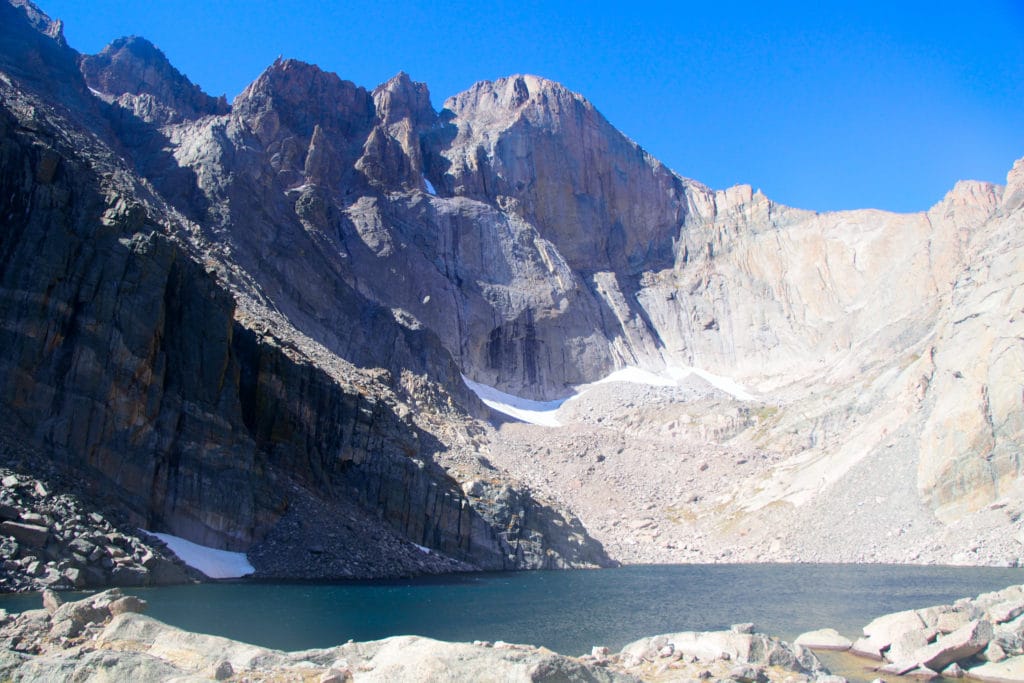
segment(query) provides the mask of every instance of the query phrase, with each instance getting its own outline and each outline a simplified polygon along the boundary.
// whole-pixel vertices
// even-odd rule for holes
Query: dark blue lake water
[[[151,616],[189,630],[216,634],[260,645],[289,650],[336,645],[349,639],[368,640],[401,634],[413,634],[454,641],[501,640],[542,645],[571,656],[589,652],[591,645],[606,645],[614,649],[640,637],[667,632],[720,629],[738,622],[753,621],[758,630],[789,639],[806,630],[831,626],[852,637],[873,617],[889,612],[947,602],[1024,582],[1024,569],[841,565],[700,565],[634,566],[611,570],[531,572],[461,575],[389,582],[325,584],[239,582],[128,590],[149,600]],[[41,607],[39,596],[0,597],[0,606],[13,611]]]

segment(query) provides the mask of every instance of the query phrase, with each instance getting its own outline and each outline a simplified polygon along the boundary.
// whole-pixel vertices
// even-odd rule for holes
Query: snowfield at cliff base
[[[253,574],[255,570],[246,557],[245,553],[220,550],[198,544],[170,534],[162,533],[155,533],[143,530],[147,533],[160,539],[186,564],[213,579],[239,578]]]
[[[624,382],[654,386],[677,386],[693,374],[711,385],[742,401],[753,401],[755,397],[732,379],[716,375],[695,367],[670,367],[659,373],[635,367],[628,367],[617,371],[596,382],[576,387],[572,396],[549,401],[537,401],[508,394],[490,386],[473,381],[463,375],[463,382],[491,409],[520,421],[540,426],[555,427],[563,426],[556,415],[561,406],[583,394],[593,385],[616,382]]]

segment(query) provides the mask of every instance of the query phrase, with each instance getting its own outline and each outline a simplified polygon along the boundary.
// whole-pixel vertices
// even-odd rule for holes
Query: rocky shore
[[[48,588],[63,590],[117,586],[126,587],[175,584],[203,578],[172,553],[160,539],[140,532],[124,522],[116,508],[104,511],[83,492],[76,492],[74,483],[28,449],[16,447],[10,439],[0,438],[0,516],[0,592],[38,591]]]
[[[352,642],[329,648],[287,652],[259,647],[216,636],[186,632],[145,615],[146,602],[116,588],[66,604],[57,593],[44,591],[41,608],[11,616],[0,612],[0,679],[24,681],[98,681],[159,680],[305,681],[323,683],[351,681],[582,681],[595,682],[716,680],[744,683],[788,682],[846,683],[846,678],[829,673],[813,650],[849,650],[863,658],[863,680],[886,680],[902,675],[919,679],[967,677],[983,681],[1024,681],[1024,586],[1013,587],[944,605],[883,615],[864,627],[862,638],[853,643],[830,628],[803,634],[791,644],[755,631],[752,624],[736,624],[727,631],[673,633],[640,639],[615,652],[597,645],[588,656],[570,657],[540,647],[499,642],[454,643],[413,636],[397,636],[373,642]]]
[[[875,661],[879,676],[906,676],[922,679],[967,677],[984,681],[1024,681],[1024,586],[1012,586],[1005,589],[958,600],[954,603],[898,612],[879,617],[864,627],[862,637],[852,643],[830,629],[802,634],[794,642],[812,648],[848,651],[855,655]]]
[[[220,637],[187,632],[145,616],[146,602],[112,589],[78,601],[63,603],[58,593],[43,592],[43,607],[13,616],[0,615],[0,679],[24,681],[160,681],[164,680],[301,681],[332,683],[347,681],[563,681],[618,682],[721,679],[749,683],[773,681],[834,681],[811,651],[753,631],[752,625],[742,624],[721,632],[687,632],[641,639],[614,653],[603,647],[594,647],[590,656],[566,657],[542,647],[496,642],[453,643],[412,636],[398,636],[371,642],[351,642],[332,648],[287,652],[263,648]]]

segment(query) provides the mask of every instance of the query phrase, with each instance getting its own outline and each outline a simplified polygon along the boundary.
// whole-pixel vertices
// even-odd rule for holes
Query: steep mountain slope
[[[2,342],[15,352],[0,359],[6,427],[74,468],[148,527],[268,557],[265,572],[288,552],[327,575],[439,570],[453,566],[414,548],[417,543],[474,566],[504,568],[608,563],[598,539],[624,560],[781,559],[941,560],[1021,528],[1020,454],[1024,436],[1024,303],[1021,299],[1024,164],[1017,162],[1006,187],[963,181],[928,212],[901,215],[869,210],[818,214],[778,205],[745,185],[718,192],[673,173],[612,127],[584,98],[540,77],[520,76],[479,83],[434,111],[427,88],[402,73],[371,91],[295,60],[277,60],[229,105],[203,94],[142,38],[119,39],[97,56],[76,55],[43,13],[19,1],[2,9],[4,231],[0,248]],[[486,412],[460,375],[525,398],[556,399],[629,365],[678,378],[685,367],[727,378],[732,394],[691,376],[668,388],[591,390],[560,409],[561,430],[485,423]],[[346,521],[328,543],[302,521],[314,512]],[[1024,545],[999,541],[998,551],[962,561],[1018,561]]]
[[[265,555],[261,542],[277,547],[260,570],[263,574],[369,576],[469,567],[516,568],[608,563],[606,555],[573,521],[498,480],[483,487],[484,496],[469,500],[436,459],[466,460],[468,471],[485,470],[471,454],[474,426],[428,370],[453,387],[461,386],[455,366],[429,332],[400,324],[393,313],[367,301],[330,274],[330,264],[300,259],[273,238],[292,224],[299,239],[311,240],[296,219],[277,227],[265,217],[274,207],[247,201],[239,216],[247,219],[238,262],[229,257],[230,242],[211,243],[223,226],[193,222],[205,200],[197,187],[182,186],[191,173],[163,155],[164,133],[133,114],[137,101],[106,92],[113,105],[91,93],[78,70],[79,58],[61,43],[30,27],[21,8],[3,3],[0,60],[3,109],[0,127],[4,229],[0,243],[0,344],[9,351],[0,362],[4,427],[76,473],[95,499],[126,510],[136,525],[174,533],[203,543]],[[319,268],[328,307],[314,310],[305,299],[287,297]],[[210,191],[255,192],[252,178],[241,175],[236,185],[225,177]],[[322,334],[330,349],[297,328],[288,317]],[[312,509],[330,521],[313,526],[299,516]],[[125,59],[164,59],[159,52],[129,52]],[[160,74],[177,73],[160,63],[137,71]],[[436,396],[431,409],[413,413],[412,404]],[[181,89],[149,83],[155,96]],[[274,268],[260,269],[262,255],[274,256]],[[187,115],[174,101],[156,103]],[[461,399],[473,409],[472,396],[462,388]],[[160,195],[165,187],[180,211]],[[425,554],[416,544],[442,552]],[[122,82],[98,77],[97,84]]]

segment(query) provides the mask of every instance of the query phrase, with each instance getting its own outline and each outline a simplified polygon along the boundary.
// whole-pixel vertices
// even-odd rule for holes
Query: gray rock
[[[339,671],[334,669],[330,669],[322,674],[318,680],[318,683],[343,683],[353,679],[350,673],[346,671]]]
[[[208,674],[210,678],[220,681],[229,679],[234,675],[235,671],[230,661],[224,659],[214,664],[211,668]]]
[[[763,668],[747,665],[741,665],[731,669],[729,673],[730,678],[741,683],[767,683],[768,677]]]
[[[813,649],[844,651],[850,649],[853,643],[851,641],[840,634],[834,629],[827,628],[808,632],[801,634],[795,639],[794,644]]]
[[[924,629],[926,625],[915,609],[880,616],[864,627],[863,633],[871,642],[870,649],[877,647],[879,651],[887,649],[899,635],[907,632]]]
[[[875,660],[883,660],[882,652],[883,648],[875,641],[870,638],[858,638],[852,645],[849,651],[853,654],[859,656]]]
[[[940,670],[954,662],[959,662],[983,650],[988,644],[994,635],[991,623],[980,620],[970,622],[954,632],[939,638],[936,642],[921,649],[914,654],[914,658],[928,668],[934,670]]]
[[[1000,624],[1011,621],[1024,613],[1024,600],[1013,600],[1001,602],[988,608],[986,612],[993,624]]]
[[[143,586],[149,584],[149,571],[142,567],[134,566],[130,564],[126,566],[118,566],[113,569],[110,581],[112,585],[122,587]]]
[[[143,613],[147,610],[148,606],[147,602],[134,596],[124,596],[114,600],[109,604],[108,609],[113,616],[128,612],[137,613]]]
[[[73,567],[63,570],[62,575],[63,579],[68,583],[76,588],[84,588],[87,584],[87,580],[80,569]]]
[[[965,674],[964,670],[960,666],[960,665],[954,662],[941,671],[941,675],[946,678],[962,678]]]
[[[944,634],[952,633],[980,616],[977,610],[971,608],[946,612],[940,615],[937,620],[935,625],[938,631]]]
[[[993,662],[997,662],[1005,660],[1007,657],[1007,653],[997,641],[993,640],[978,654],[978,658],[984,661]]]
[[[899,634],[893,641],[890,647],[885,653],[885,658],[891,662],[898,663],[910,662],[917,663],[913,659],[920,650],[928,645],[935,637],[935,630],[918,629]]]
[[[1024,655],[1006,659],[1000,662],[992,662],[970,667],[967,672],[968,676],[973,679],[1003,683],[1007,681],[1019,681],[1024,680]]]
[[[34,547],[40,548],[45,547],[49,536],[48,529],[44,526],[8,521],[0,522],[0,533],[6,534],[13,537],[18,541]]]
[[[58,594],[51,590],[44,590],[42,593],[43,608],[50,614],[54,614],[64,601]]]

